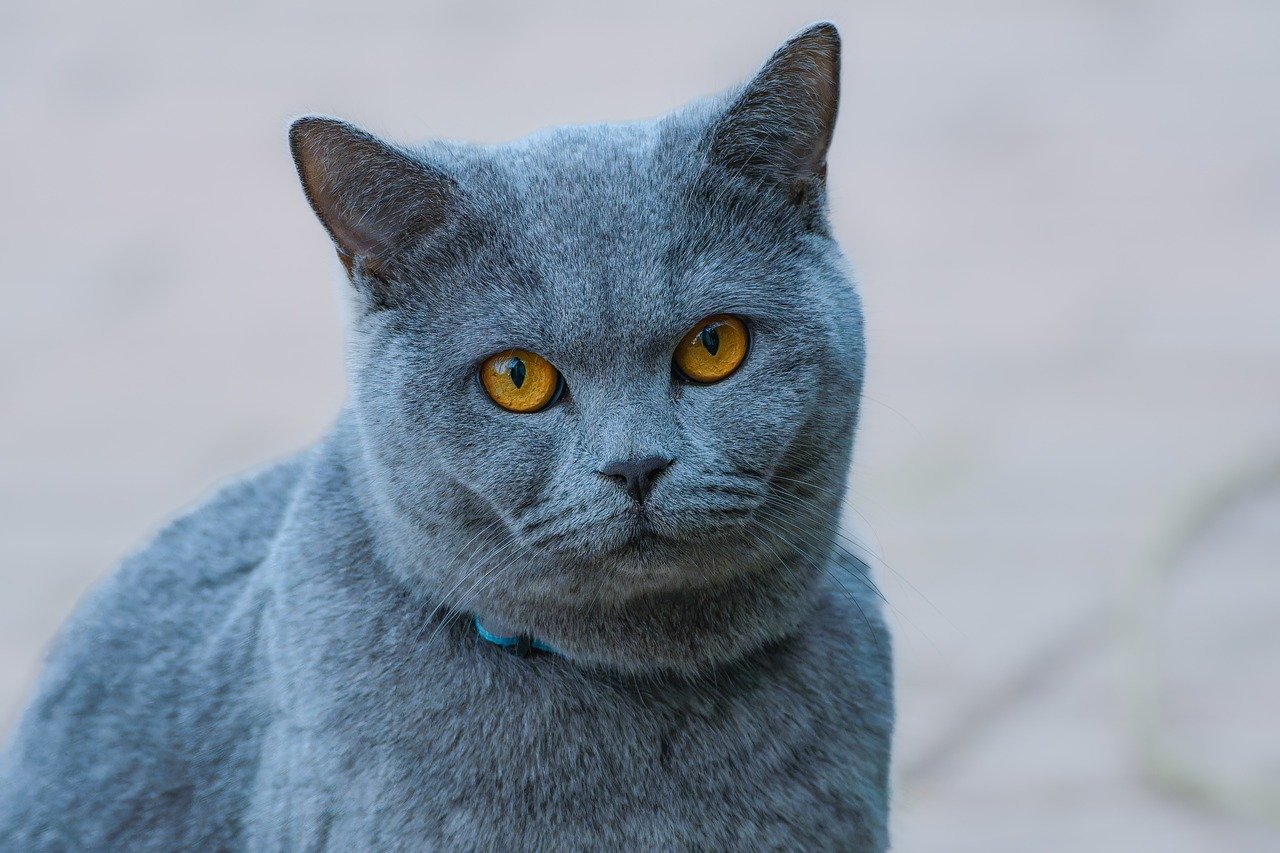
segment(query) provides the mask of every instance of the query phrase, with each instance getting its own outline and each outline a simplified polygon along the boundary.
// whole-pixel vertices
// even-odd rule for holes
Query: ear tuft
[[[376,275],[382,264],[416,237],[439,228],[448,217],[452,195],[452,181],[368,133],[348,123],[326,117],[308,116],[293,122],[289,132],[291,151],[308,201],[333,240],[343,264],[351,275],[357,264]]]
[[[840,36],[834,24],[823,22],[809,26],[782,45],[741,92],[712,131],[711,159],[729,170],[784,187],[795,201],[807,196],[811,187],[825,179],[826,159],[838,112],[840,81]]]

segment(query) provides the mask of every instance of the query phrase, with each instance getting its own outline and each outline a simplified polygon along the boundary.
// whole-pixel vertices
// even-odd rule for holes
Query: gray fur
[[[350,398],[329,437],[315,449],[225,488],[133,556],[79,607],[52,653],[35,697],[0,761],[0,849],[852,849],[885,849],[892,700],[889,640],[864,566],[841,551],[835,537],[863,375],[862,320],[846,263],[827,229],[823,180],[838,80],[838,40],[831,25],[816,25],[787,43],[748,87],[647,123],[559,128],[489,148],[448,142],[396,149],[337,121],[304,118],[290,134],[306,192],[349,270],[356,302],[349,347]],[[479,361],[513,345],[546,355],[567,379],[567,397],[545,411],[520,416],[495,407],[476,381]],[[737,313],[751,324],[752,350],[736,374],[713,386],[688,386],[672,379],[671,349],[689,327],[711,313]],[[657,481],[646,505],[651,535],[641,536],[628,496],[598,472],[608,461],[659,454],[677,460]],[[518,658],[478,639],[469,621],[475,612],[533,634],[565,652]]]

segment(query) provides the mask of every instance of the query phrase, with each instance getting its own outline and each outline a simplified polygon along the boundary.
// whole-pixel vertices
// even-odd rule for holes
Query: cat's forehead
[[[504,183],[510,208],[502,212],[530,239],[574,248],[574,244],[593,240],[622,246],[639,237],[650,241],[655,231],[671,231],[681,224],[673,219],[697,156],[696,143],[672,133],[660,122],[555,127],[489,151],[497,178]]]
[[[501,235],[504,251],[499,261],[518,268],[534,286],[531,298],[557,307],[557,313],[604,320],[634,318],[645,306],[651,312],[673,308],[671,259],[695,228],[688,211],[687,190],[695,150],[686,150],[656,123],[559,127],[483,152],[488,161],[482,189],[487,216]]]

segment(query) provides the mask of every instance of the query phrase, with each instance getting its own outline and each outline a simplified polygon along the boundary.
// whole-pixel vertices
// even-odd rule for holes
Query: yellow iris
[[[683,376],[692,381],[702,383],[713,383],[725,379],[739,367],[745,358],[748,347],[748,334],[744,322],[733,315],[714,315],[699,322],[685,336],[677,347],[674,356],[675,365]]]
[[[481,379],[486,392],[502,408],[519,413],[531,413],[541,410],[555,400],[561,387],[560,374],[550,362],[535,353],[519,349],[512,349],[493,355],[485,361],[481,369]]]

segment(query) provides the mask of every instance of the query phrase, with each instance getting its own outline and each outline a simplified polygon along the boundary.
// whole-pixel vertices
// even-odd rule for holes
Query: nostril
[[[599,470],[601,474],[614,480],[637,501],[643,501],[651,489],[653,482],[660,473],[672,464],[673,460],[669,458],[655,455],[633,460],[620,460],[609,463]]]

